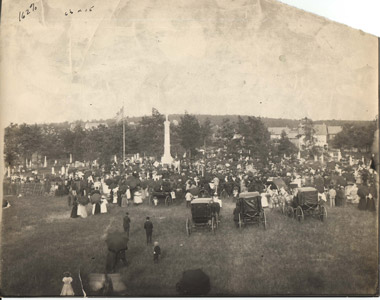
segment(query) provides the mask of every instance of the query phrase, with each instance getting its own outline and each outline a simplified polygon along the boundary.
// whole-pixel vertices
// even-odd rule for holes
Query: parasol
[[[194,187],[190,189],[189,192],[194,196],[195,196],[199,195],[200,189],[199,187]]]
[[[140,184],[140,180],[137,178],[133,176],[128,176],[128,178],[126,180],[126,184],[132,189],[136,188],[137,185]]]
[[[118,252],[122,250],[127,250],[128,238],[125,232],[112,232],[107,235],[106,242],[107,246],[109,250],[114,252]]]
[[[101,202],[101,197],[100,193],[93,193],[90,198],[90,200],[92,204],[99,203]]]
[[[78,202],[82,205],[87,205],[89,202],[89,200],[87,196],[79,196],[78,198]]]

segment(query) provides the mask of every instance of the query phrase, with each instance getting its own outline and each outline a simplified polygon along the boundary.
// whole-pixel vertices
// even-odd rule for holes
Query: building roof
[[[334,135],[342,131],[342,126],[328,126],[328,134],[334,134]]]
[[[293,130],[291,131],[287,134],[287,137],[290,139],[298,139],[299,137],[298,138],[299,134],[298,131],[295,131]]]
[[[327,135],[327,126],[324,124],[315,124],[314,126],[315,134],[318,135]]]

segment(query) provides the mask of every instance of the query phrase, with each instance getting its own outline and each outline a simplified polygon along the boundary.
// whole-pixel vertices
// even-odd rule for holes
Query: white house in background
[[[342,130],[342,126],[328,126],[324,124],[314,124],[314,128],[315,132],[314,137],[316,141],[316,146],[325,147],[336,135],[338,133]],[[270,138],[273,140],[281,138],[281,134],[284,130],[291,142],[299,149],[304,143],[304,139],[303,132],[302,128],[291,129],[287,127],[267,127],[270,134]]]
[[[316,146],[323,147],[328,144],[327,143],[328,139],[327,138],[328,136],[327,125],[323,123],[324,124],[314,124],[315,136],[316,142]]]
[[[337,134],[343,130],[342,126],[328,126],[327,128],[328,134],[327,141],[330,142],[334,139]]]
[[[270,139],[274,140],[275,139],[279,139],[281,138],[281,134],[284,130],[288,136],[291,131],[291,129],[287,127],[268,127],[268,130],[270,134]]]
[[[106,127],[108,127],[107,123],[103,122],[86,122],[84,125],[84,129],[87,130],[93,129],[98,127],[98,126],[102,125]]]

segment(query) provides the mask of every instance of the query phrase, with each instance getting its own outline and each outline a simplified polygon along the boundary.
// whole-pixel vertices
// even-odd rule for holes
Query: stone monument
[[[168,115],[166,115],[166,120],[164,123],[165,132],[164,141],[164,154],[161,160],[161,163],[164,165],[172,165],[174,160],[173,159],[170,152],[170,122],[168,119]]]

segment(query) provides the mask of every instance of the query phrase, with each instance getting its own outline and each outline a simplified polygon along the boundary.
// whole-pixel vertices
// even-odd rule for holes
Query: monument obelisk
[[[172,165],[173,163],[173,159],[170,152],[170,122],[168,119],[168,115],[166,115],[166,120],[164,123],[165,134],[164,139],[164,154],[161,160],[161,163],[164,165]]]

